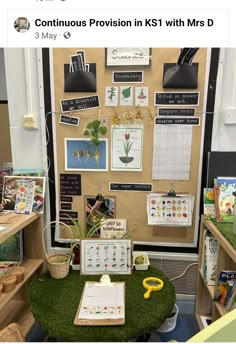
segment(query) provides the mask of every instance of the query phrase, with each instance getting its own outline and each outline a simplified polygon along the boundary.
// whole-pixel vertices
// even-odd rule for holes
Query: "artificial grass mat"
[[[50,277],[48,272],[43,273],[39,278],[33,281],[30,287],[28,296],[30,307],[35,318],[43,329],[47,330],[49,336],[60,339],[60,341],[103,342],[125,342],[145,333],[157,329],[165,320],[170,315],[175,303],[175,290],[173,285],[161,271],[153,267],[149,267],[148,271],[133,271],[132,275],[110,275],[111,282],[122,281],[126,282],[125,293],[125,325],[117,326],[77,326],[73,325],[75,316],[81,297],[85,281],[99,281],[102,275],[90,276],[81,276],[78,271],[71,271],[66,278],[57,280]],[[156,292],[152,292],[150,298],[146,300],[143,296],[146,290],[142,285],[142,280],[147,277],[157,277],[162,279],[164,283],[164,288]]]
[[[211,219],[212,222],[217,228],[221,233],[228,241],[232,246],[235,250],[236,248],[236,234],[233,233],[233,223],[219,222],[218,223],[215,219]]]

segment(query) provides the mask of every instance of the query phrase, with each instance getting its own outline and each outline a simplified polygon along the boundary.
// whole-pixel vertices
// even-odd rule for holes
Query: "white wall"
[[[12,160],[14,168],[43,168],[43,147],[46,145],[42,143],[41,121],[40,112],[41,108],[39,92],[39,86],[37,56],[37,49],[8,48],[4,49],[8,100],[9,110],[10,128],[12,152]],[[38,126],[37,130],[24,129],[23,124],[23,114],[32,113],[36,115]]]
[[[236,49],[234,48],[226,49],[221,49],[220,53],[220,57],[219,70],[217,80],[217,86],[215,102],[215,109],[213,126],[212,145],[212,151],[236,151]],[[229,120],[234,123],[226,124]]]

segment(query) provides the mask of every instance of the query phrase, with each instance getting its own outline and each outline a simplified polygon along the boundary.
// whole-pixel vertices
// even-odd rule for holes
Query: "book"
[[[231,283],[231,289],[230,289],[228,297],[225,303],[225,306],[227,310],[228,311],[233,309],[235,305],[236,291],[236,280],[232,280]]]
[[[216,218],[214,217],[216,216],[215,209],[215,202],[214,189],[212,188],[204,188],[203,191],[203,203],[204,201],[203,208],[203,212],[205,216],[206,217],[210,219]]]
[[[221,270],[217,279],[215,290],[214,299],[216,301],[220,301],[221,298],[224,293],[227,283],[227,281],[236,279],[236,271],[226,270]]]
[[[202,256],[203,254],[203,257],[201,269],[204,280],[206,281],[207,268],[206,259],[206,236],[210,233],[205,227],[203,234],[203,243],[204,241]]]
[[[20,179],[34,181],[35,183],[34,198],[33,200],[32,211],[38,213],[42,214],[44,209],[43,208],[44,203],[45,185],[45,177],[38,177],[8,176],[4,176],[3,187],[2,202],[4,205],[4,209],[7,210],[11,211],[15,211],[16,195],[18,188],[18,182]]]
[[[27,214],[31,214],[32,212],[34,197],[35,185],[35,181],[34,181],[27,179],[21,179],[17,181],[18,184],[18,188],[16,192],[15,211],[18,213]]]
[[[226,285],[222,295],[220,299],[220,303],[224,305],[226,305],[226,303],[229,299],[231,294],[231,291],[233,287],[235,281],[233,280],[228,280],[226,283]]]
[[[206,253],[206,283],[209,285],[215,285],[216,269],[217,260],[218,256],[218,247],[219,247],[217,239],[210,235],[206,235],[205,240],[206,249],[205,247]]]
[[[12,175],[17,176],[24,176],[41,177],[45,176],[45,173],[43,169],[13,169]]]
[[[233,223],[234,220],[233,209],[235,197],[234,198],[233,194],[236,190],[236,177],[217,177],[217,185],[214,186],[215,202],[216,217],[217,221],[224,222],[229,222]]]

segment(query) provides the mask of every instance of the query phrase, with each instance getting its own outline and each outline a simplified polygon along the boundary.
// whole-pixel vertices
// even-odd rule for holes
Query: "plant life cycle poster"
[[[176,197],[167,196],[162,194],[154,193],[150,193],[152,194],[147,195],[147,206],[148,224],[151,225],[184,226],[192,226],[192,216],[194,201],[194,196],[187,194],[179,195]]]
[[[143,125],[121,125],[117,126],[112,126],[111,159],[111,170],[116,171],[142,171],[143,142]]]

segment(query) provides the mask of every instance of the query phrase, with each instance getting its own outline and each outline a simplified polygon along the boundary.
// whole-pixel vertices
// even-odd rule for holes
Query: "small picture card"
[[[102,238],[109,238],[113,239],[124,238],[126,234],[126,219],[107,219],[102,222],[100,236]]]
[[[108,85],[105,89],[105,106],[118,106],[118,101],[119,87],[109,86]]]
[[[148,99],[148,95],[149,87],[135,87],[135,106],[143,106],[147,107],[149,103]]]
[[[84,53],[85,52],[81,51],[76,54],[78,55],[71,55],[70,58],[72,68],[72,72],[81,71],[85,71],[85,58]]]
[[[125,105],[132,106],[133,104],[133,86],[121,86],[120,89],[120,106],[127,106]]]

